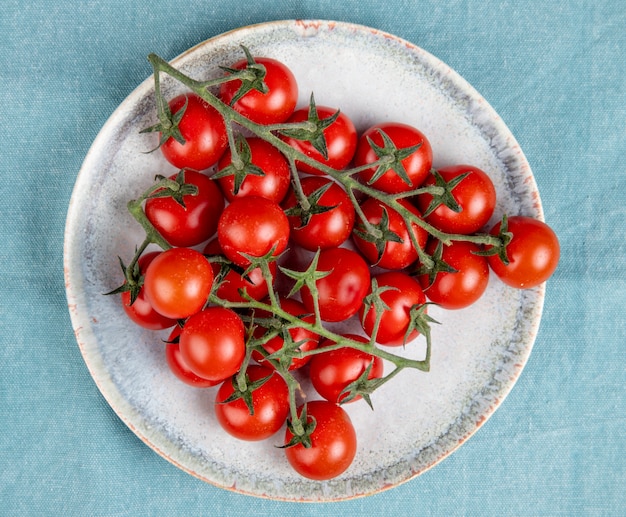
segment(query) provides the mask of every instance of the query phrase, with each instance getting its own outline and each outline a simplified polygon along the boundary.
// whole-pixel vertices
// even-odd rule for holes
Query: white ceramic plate
[[[523,292],[506,287],[492,276],[487,292],[476,305],[462,311],[430,311],[441,324],[433,328],[432,372],[405,371],[373,395],[374,413],[363,402],[346,406],[359,434],[358,454],[352,466],[340,477],[328,482],[315,482],[300,477],[288,465],[278,445],[282,435],[262,443],[239,442],[221,430],[212,413],[213,390],[200,390],[185,386],[171,375],[164,360],[162,335],[138,328],[125,317],[117,297],[102,296],[121,282],[117,256],[130,257],[144,233],[126,212],[125,203],[147,187],[156,173],[168,175],[176,171],[157,153],[143,154],[154,146],[155,135],[139,134],[139,130],[155,122],[153,80],[150,76],[121,104],[101,130],[83,164],[70,202],[65,235],[65,273],[69,308],[78,343],[93,379],[112,408],[139,438],[178,467],[217,486],[257,496],[289,500],[322,501],[345,499],[376,493],[417,476],[450,454],[478,429],[504,400],[524,367],[533,344],[541,317],[544,286]],[[380,121],[402,121],[422,129],[432,144],[436,166],[470,162],[488,172],[496,185],[498,201],[494,222],[504,213],[543,217],[540,199],[530,167],[512,134],[487,102],[453,70],[417,46],[381,31],[351,24],[321,21],[281,21],[237,29],[204,42],[173,60],[176,67],[197,78],[218,74],[217,65],[228,65],[241,57],[240,44],[245,44],[254,54],[277,58],[291,67],[300,85],[300,105],[305,105],[312,90],[318,103],[341,108],[360,130]],[[182,89],[176,82],[165,80],[162,89],[167,97]]]

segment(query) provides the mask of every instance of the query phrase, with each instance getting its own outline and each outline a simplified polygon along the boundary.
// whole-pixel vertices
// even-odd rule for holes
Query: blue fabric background
[[[299,515],[626,515],[626,458],[626,373],[626,166],[626,4],[620,0],[578,1],[456,0],[445,2],[413,0],[356,0],[158,1],[136,0],[88,1],[3,0],[0,9],[0,290],[0,515],[23,515],[273,515],[291,513]],[[153,51],[169,59],[206,38],[243,25],[284,18],[323,18],[359,23],[387,31],[418,44],[456,69],[491,103],[517,137],[533,168],[542,196],[547,221],[556,229],[562,244],[562,262],[548,286],[544,316],[534,351],[517,385],[496,414],[456,453],[417,479],[379,495],[337,504],[301,505],[260,500],[218,489],[183,473],[150,450],[115,416],[94,385],[73,338],[64,292],[62,250],[66,211],[75,178],[92,140],[116,106],[151,72],[145,57]]]

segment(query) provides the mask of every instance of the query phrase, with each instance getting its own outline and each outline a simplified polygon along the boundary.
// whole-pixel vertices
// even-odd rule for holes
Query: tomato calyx
[[[508,216],[504,214],[501,221],[498,234],[494,237],[500,242],[474,254],[488,257],[497,255],[504,265],[509,265],[510,261],[507,252],[507,247],[513,238],[513,233],[508,231]]]
[[[140,134],[156,132],[160,133],[160,139],[158,145],[148,153],[153,152],[158,149],[170,138],[176,140],[179,144],[184,145],[186,141],[180,130],[179,125],[184,115],[188,105],[188,97],[185,98],[185,102],[181,108],[174,113],[172,113],[168,103],[160,92],[159,82],[155,80],[155,93],[157,108],[158,123],[141,130]]]
[[[396,233],[390,229],[390,221],[389,214],[386,207],[382,206],[382,211],[380,223],[375,224],[368,221],[367,223],[362,219],[360,223],[354,228],[353,232],[360,238],[375,245],[377,254],[377,258],[373,265],[376,265],[381,260],[388,242],[404,243],[403,239]]]
[[[339,401],[340,404],[348,403],[360,396],[365,401],[372,410],[374,409],[370,395],[383,384],[388,380],[384,377],[380,378],[368,378],[372,370],[374,363],[373,359],[360,376],[354,381],[349,384],[340,392]]]
[[[163,187],[155,190],[154,192],[147,196],[147,199],[170,197],[176,202],[184,208],[186,208],[183,197],[189,195],[194,196],[198,194],[198,187],[193,184],[189,184],[185,183],[185,169],[181,169],[173,181],[162,175],[156,175],[154,179],[164,186]]]
[[[302,408],[300,415],[291,418],[287,420],[287,427],[293,436],[286,444],[276,447],[286,449],[300,444],[305,448],[311,448],[312,446],[311,436],[315,429],[317,424],[315,417],[307,415],[307,406],[305,402]]]
[[[410,273],[411,276],[419,276],[424,274],[428,274],[428,288],[435,282],[438,274],[443,273],[457,273],[458,271],[443,260],[443,243],[437,240],[437,244],[431,257],[432,264],[428,266],[421,264],[415,268]]]
[[[308,195],[304,194],[305,200],[298,200],[295,206],[292,207],[285,210],[286,215],[300,218],[301,224],[297,229],[303,228],[307,226],[313,216],[330,211],[337,207],[339,205],[321,205],[320,202],[321,197],[333,186],[332,181],[323,185]]]
[[[251,381],[249,376],[246,372],[243,383],[237,375],[231,377],[231,381],[233,388],[233,393],[225,399],[218,402],[221,404],[227,404],[242,399],[246,405],[251,416],[255,414],[253,402],[253,392],[269,381],[273,374],[273,371],[271,374],[254,381]]]
[[[439,322],[427,314],[427,309],[429,305],[436,305],[431,302],[425,302],[427,303],[412,306],[409,312],[410,322],[405,334],[404,341],[405,345],[411,334],[415,331],[424,336],[427,342],[426,357],[423,364],[424,366],[423,371],[429,371],[430,367],[431,333],[431,324],[439,324]]]
[[[248,175],[252,175],[261,177],[265,176],[265,172],[259,167],[252,162],[252,155],[250,147],[245,137],[241,134],[237,134],[235,141],[235,145],[231,150],[231,163],[216,173],[212,177],[214,180],[229,176],[234,176],[233,195],[235,196],[239,193],[241,186]]]
[[[409,177],[402,161],[407,158],[421,147],[422,143],[403,148],[398,148],[392,140],[382,129],[377,129],[383,141],[383,146],[377,144],[368,136],[367,141],[374,151],[381,163],[367,183],[371,185],[381,178],[387,171],[392,170],[409,186],[412,187],[413,183]]]
[[[266,68],[262,63],[257,63],[247,47],[243,45],[240,45],[246,57],[246,66],[242,69],[238,69],[224,66],[220,66],[220,69],[230,74],[231,80],[238,79],[241,81],[241,85],[231,100],[229,105],[233,106],[239,100],[252,90],[256,90],[264,94],[268,93],[269,89],[264,80],[266,75]]]
[[[431,174],[435,177],[435,182],[434,186],[441,188],[441,193],[437,194],[432,194],[432,199],[428,206],[424,212],[422,217],[426,217],[436,210],[439,206],[443,205],[456,213],[460,213],[462,208],[457,201],[452,192],[457,185],[471,173],[471,171],[466,172],[455,177],[448,181],[447,182],[436,169],[432,169]]]
[[[142,287],[144,278],[141,272],[138,261],[134,260],[128,267],[124,264],[122,257],[118,257],[119,263],[124,275],[125,280],[122,285],[104,294],[107,295],[114,295],[126,292],[130,292],[130,306],[134,303],[139,295]]]

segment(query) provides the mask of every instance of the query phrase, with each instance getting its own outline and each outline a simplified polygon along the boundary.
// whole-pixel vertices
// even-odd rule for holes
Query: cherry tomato
[[[337,247],[346,241],[350,235],[355,221],[355,210],[347,193],[336,183],[329,179],[315,176],[309,176],[301,179],[301,184],[304,194],[311,200],[316,199],[318,208],[312,207],[311,214],[307,215],[305,211],[299,215],[288,215],[291,231],[290,235],[293,242],[306,249],[313,251],[330,248]],[[292,188],[287,195],[282,205],[285,211],[297,212],[302,210],[297,203],[295,194]],[[318,194],[322,188],[327,188],[318,199]],[[303,227],[303,217],[306,223]],[[328,209],[323,207],[333,207]]]
[[[404,272],[391,271],[379,274],[375,277],[379,288],[389,288],[380,294],[380,298],[389,308],[382,315],[376,339],[377,343],[387,346],[401,346],[418,336],[417,330],[412,330],[407,334],[411,321],[410,311],[412,307],[422,305],[426,302],[426,298],[418,281]],[[360,310],[360,318],[363,328],[367,335],[371,337],[374,330],[376,318],[376,311],[374,307],[367,308],[363,306]]]
[[[405,221],[399,213],[374,198],[369,198],[362,206],[362,210],[368,221],[375,226],[383,226],[383,232],[392,232],[384,236],[385,244],[380,253],[376,243],[368,241],[359,234],[365,228],[361,225],[356,224],[353,234],[353,240],[357,247],[369,262],[385,269],[403,269],[417,260],[418,254],[410,237]],[[424,248],[428,239],[428,232],[416,224],[411,223],[412,232],[420,248]],[[398,202],[405,208],[414,215],[421,218],[421,213],[407,200],[401,198]],[[385,211],[388,219],[388,224],[383,224],[383,218]],[[400,239],[400,243],[395,240]]]
[[[490,267],[503,282],[512,287],[523,289],[534,287],[546,281],[553,273],[557,267],[560,256],[560,246],[557,235],[546,223],[530,217],[522,216],[508,217],[508,231],[513,234],[513,238],[506,248],[509,264],[505,265],[497,255],[488,257]],[[496,235],[500,232],[501,221],[492,228],[490,233]]]
[[[246,350],[244,325],[240,317],[232,310],[220,307],[209,307],[195,314],[188,319],[181,332],[179,344],[181,356],[191,371],[200,377],[213,381],[221,381],[237,373],[241,366],[244,359]]]
[[[254,61],[265,68],[266,73],[263,81],[267,87],[267,94],[255,89],[250,90],[233,104],[233,108],[241,114],[251,120],[260,124],[274,124],[284,122],[290,117],[296,107],[298,95],[298,87],[295,77],[286,65],[274,59],[262,57],[255,57]],[[223,102],[230,105],[242,85],[241,80],[233,80],[222,84],[220,91],[220,97]],[[247,60],[239,60],[231,68],[241,70],[247,67]]]
[[[391,167],[387,167],[382,175],[372,182],[372,186],[377,189],[389,193],[397,193],[404,192],[418,188],[426,178],[432,166],[432,149],[430,143],[422,132],[411,126],[404,124],[391,122],[376,125],[365,131],[359,139],[354,161],[355,166],[362,166],[376,161],[385,154],[397,158],[396,162],[400,163],[405,170],[408,182]],[[377,167],[371,167],[361,172],[360,176],[364,181],[369,182],[377,175]],[[405,157],[403,151],[419,145],[417,149]],[[381,131],[391,140],[391,147],[385,144]],[[371,146],[371,141],[379,148],[384,148],[386,150],[377,152],[376,148]]]
[[[481,297],[487,288],[489,277],[489,267],[487,259],[475,253],[481,251],[480,246],[470,242],[462,241],[453,241],[449,246],[442,246],[440,259],[453,268],[456,272],[439,271],[433,279],[429,274],[420,275],[418,279],[427,297],[433,302],[446,309],[460,309],[471,305]],[[426,252],[432,256],[435,252],[438,244],[437,240],[431,240],[426,248]]]
[[[381,358],[350,347],[344,347],[327,351],[313,356],[309,365],[309,376],[316,391],[325,399],[331,402],[340,403],[345,400],[349,393],[342,393],[347,386],[361,377],[371,364],[371,369],[367,377],[369,379],[381,378],[383,374],[383,362]],[[349,334],[344,336],[365,343],[369,341],[361,336]],[[327,339],[320,344],[320,348],[335,344],[334,342]],[[360,399],[362,395],[358,395],[349,401],[352,402]]]
[[[241,440],[254,441],[264,440],[279,431],[287,419],[290,410],[289,401],[289,393],[287,385],[281,376],[271,369],[256,365],[249,365],[246,371],[246,375],[248,387],[269,377],[258,387],[252,391],[241,393],[236,387],[235,377],[227,379],[221,385],[216,395],[214,408],[217,419],[223,429],[233,436]],[[241,396],[231,401],[226,401],[236,392]],[[252,407],[253,415],[245,401],[247,396]]]
[[[223,196],[219,189],[211,179],[205,175],[196,171],[184,170],[184,183],[197,186],[198,191],[196,195],[187,194],[182,197],[182,204],[172,197],[160,197],[147,199],[145,206],[145,213],[148,219],[170,245],[178,247],[190,247],[195,246],[207,240],[216,232],[218,219],[225,205]],[[169,179],[176,180],[177,175],[172,175]]]
[[[283,137],[284,141],[297,150],[320,163],[337,170],[345,168],[351,161],[355,154],[357,143],[357,133],[354,125],[350,118],[341,111],[338,116],[323,132],[327,154],[326,158],[314,147],[310,141],[297,139],[292,137]],[[294,112],[287,122],[294,123],[307,121],[309,108],[302,108]],[[335,114],[338,110],[325,106],[316,106],[317,114],[320,120],[328,119]],[[324,173],[315,168],[297,160],[296,164],[298,169],[303,172],[316,175],[324,175]]]
[[[488,223],[493,213],[496,202],[496,192],[492,181],[488,175],[479,168],[468,165],[457,165],[443,168],[437,171],[447,183],[464,174],[469,172],[452,190],[452,195],[458,205],[459,211],[453,210],[444,204],[440,204],[435,210],[425,217],[426,221],[443,232],[469,235],[478,232]],[[422,213],[426,213],[433,199],[431,194],[422,194],[417,197],[417,203]],[[428,186],[435,185],[437,181],[434,175],[430,174],[421,186]]]
[[[315,427],[310,436],[311,446],[307,448],[301,443],[285,448],[285,453],[288,461],[295,471],[304,477],[316,480],[327,480],[338,476],[347,470],[356,455],[357,443],[357,436],[351,420],[345,410],[336,404],[325,400],[316,400],[307,403],[306,407],[307,423],[315,423]],[[285,443],[289,443],[294,436],[288,428],[285,437]],[[302,406],[298,411],[298,415],[302,415]]]
[[[227,149],[218,162],[218,174],[225,171],[233,171],[230,175],[219,177],[217,181],[226,198],[231,201],[236,197],[258,196],[267,198],[279,204],[289,189],[291,174],[289,165],[285,157],[272,145],[266,141],[256,137],[246,139],[244,144],[248,146],[250,154],[250,162],[244,169],[246,173],[235,194],[235,185],[240,181],[237,176],[243,172],[235,170],[232,160],[231,150]]]
[[[370,268],[358,252],[345,248],[330,248],[320,252],[316,271],[331,273],[316,281],[320,314],[321,319],[328,322],[336,322],[346,320],[357,313],[370,286]],[[304,286],[301,290],[302,301],[308,312],[314,313],[314,300],[308,287]]]
[[[256,257],[264,256],[274,248],[273,256],[277,256],[286,249],[289,239],[289,224],[286,216],[278,204],[265,198],[251,196],[243,198],[237,198],[224,209],[218,223],[218,237],[219,243],[226,257],[239,266],[247,267],[251,262],[240,253]]]
[[[178,125],[179,130],[185,142],[183,145],[170,136],[160,147],[163,155],[171,164],[180,169],[187,168],[202,170],[208,169],[216,163],[229,144],[224,121],[220,113],[194,93],[186,93],[176,97],[169,102],[170,112],[174,115],[187,104],[183,115]]]
[[[319,339],[318,335],[302,327],[298,327],[288,330],[293,343],[302,343],[296,348],[303,352],[317,348]],[[310,314],[302,303],[294,299],[281,297],[279,301],[282,309],[291,315],[300,317],[301,320],[310,323],[316,322],[314,316]],[[279,334],[265,343],[263,347],[268,353],[272,354],[280,350],[284,345],[284,337]],[[301,358],[295,357],[284,359],[290,361],[288,369],[293,370],[300,368],[310,361],[310,356]],[[252,356],[258,363],[273,368],[273,365],[265,360],[262,354],[256,351],[252,351]],[[261,337],[266,333],[266,329],[260,326],[254,332],[255,337]],[[256,311],[255,318],[267,318],[272,316],[264,311]],[[282,359],[277,359],[280,363]]]
[[[172,327],[176,324],[176,320],[166,317],[154,310],[152,306],[145,296],[145,289],[142,287],[131,306],[131,291],[123,291],[121,294],[122,305],[125,312],[130,319],[139,326],[152,330],[160,330]],[[141,256],[138,260],[138,264],[141,275],[145,275],[146,270],[148,266],[161,252],[150,252]]]
[[[163,252],[153,260],[147,268],[144,280],[144,287],[146,297],[157,312],[171,319],[184,319],[201,310],[207,300],[210,293],[213,281],[213,273],[210,265],[206,258],[199,252],[191,248],[172,248]]]
[[[184,383],[197,388],[207,388],[219,384],[219,382],[201,378],[191,371],[185,362],[180,351],[179,343],[177,341],[181,332],[181,328],[177,325],[172,331],[168,339],[165,349],[166,362],[174,375]]]

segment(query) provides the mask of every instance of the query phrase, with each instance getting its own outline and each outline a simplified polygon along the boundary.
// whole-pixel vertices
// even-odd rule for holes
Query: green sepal
[[[253,392],[267,382],[272,376],[274,373],[273,371],[271,374],[255,381],[251,382],[247,373],[245,375],[245,389],[241,390],[237,380],[237,376],[232,376],[231,380],[234,391],[231,395],[224,400],[219,402],[221,404],[226,404],[237,400],[242,399],[246,405],[251,416],[254,416]]]
[[[293,435],[290,441],[286,444],[278,447],[279,448],[288,448],[300,444],[306,448],[311,448],[312,444],[311,439],[311,435],[315,429],[317,424],[316,420],[313,416],[309,417],[307,413],[307,407],[305,403],[299,416],[298,419],[304,431],[302,435],[296,434],[292,418],[287,420],[287,427]]]
[[[472,172],[468,171],[454,178],[447,182],[436,169],[432,169],[431,172],[435,179],[435,186],[443,188],[443,193],[439,195],[432,195],[432,199],[427,208],[422,215],[426,217],[434,211],[441,205],[445,206],[456,213],[462,212],[462,208],[458,203],[452,192],[457,185]]]
[[[500,241],[500,245],[495,245],[485,250],[472,252],[476,255],[489,257],[497,255],[503,263],[505,265],[509,265],[510,261],[507,252],[507,247],[513,238],[513,233],[508,231],[508,217],[504,213],[500,226],[499,232],[497,236]]]
[[[211,179],[217,179],[229,176],[234,176],[233,194],[236,196],[239,192],[241,186],[248,175],[260,176],[261,177],[265,176],[265,172],[259,167],[252,163],[252,155],[250,147],[245,137],[241,134],[237,134],[235,143],[236,149],[232,154],[237,154],[239,158],[239,163],[235,165],[235,160],[231,160],[231,163],[213,175]]]
[[[418,150],[422,144],[420,143],[413,146],[398,149],[390,137],[382,130],[378,128],[378,132],[383,140],[383,145],[379,146],[368,136],[367,141],[375,153],[378,159],[384,159],[372,176],[368,181],[369,186],[374,183],[390,170],[392,170],[409,186],[414,186],[408,175],[402,161]]]
[[[448,273],[456,273],[459,271],[442,260],[443,252],[443,242],[438,241],[432,256],[431,255],[432,266],[428,267],[421,265],[414,270],[410,275],[417,276],[427,274],[429,279],[428,286],[426,289],[434,283],[438,274],[443,272]]]
[[[306,227],[313,216],[327,212],[337,207],[338,205],[327,206],[318,204],[321,198],[327,190],[333,186],[332,181],[326,184],[321,186],[306,197],[309,204],[309,209],[303,209],[299,202],[294,206],[285,210],[286,215],[300,218],[301,224],[298,228],[299,229]]]
[[[230,105],[232,106],[239,100],[248,93],[253,90],[258,91],[263,94],[267,94],[270,90],[265,82],[266,73],[266,67],[255,61],[248,48],[243,45],[240,45],[246,57],[246,66],[243,70],[220,66],[223,71],[238,77],[241,81],[241,85],[231,100]]]
[[[390,229],[389,215],[386,207],[381,206],[382,210],[381,219],[378,224],[372,224],[376,231],[375,233],[368,232],[362,224],[360,224],[353,230],[355,235],[362,239],[375,245],[377,252],[377,258],[374,264],[375,265],[381,260],[388,242],[404,243],[403,239],[397,234]]]

